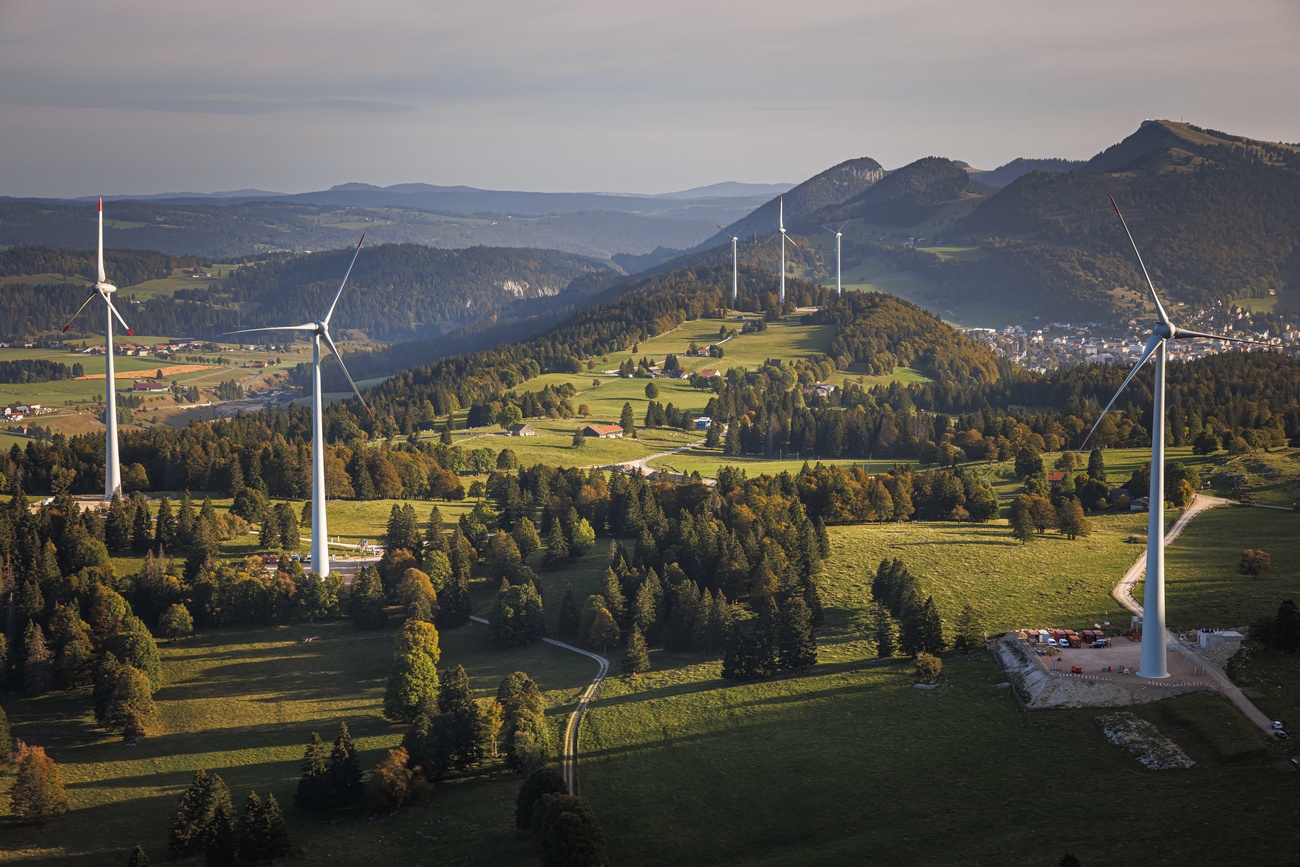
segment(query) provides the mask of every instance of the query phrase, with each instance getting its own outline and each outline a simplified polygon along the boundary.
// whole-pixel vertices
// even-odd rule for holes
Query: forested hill
[[[15,247],[0,250],[0,277],[21,277],[39,275],[79,276],[92,283],[97,277],[96,250],[66,250],[37,247]],[[146,250],[110,250],[105,251],[105,268],[108,281],[119,288],[126,288],[146,281],[169,276],[173,269],[198,266],[200,260],[195,257],[177,257]]]
[[[524,299],[563,295],[576,278],[593,272],[618,273],[610,263],[553,250],[483,247],[449,250],[407,244],[363,247],[334,315],[335,328],[361,330],[375,340],[405,339],[437,332],[494,314]],[[244,328],[313,320],[325,314],[354,251],[340,250],[306,256],[273,260],[255,267],[240,269],[219,289],[193,291],[185,297],[217,302],[240,304]]]
[[[780,198],[784,199],[785,226],[790,227],[802,217],[851,199],[881,179],[885,172],[877,161],[868,157],[862,157],[843,162],[810,178],[779,197],[775,197],[744,217],[727,226],[725,231],[711,237],[694,249],[698,251],[711,248],[729,240],[733,234],[754,233],[767,236],[777,231],[779,222]]]
[[[1116,287],[1142,288],[1143,282],[1107,197],[1113,194],[1123,208],[1154,280],[1170,297],[1194,304],[1285,291],[1284,264],[1300,247],[1300,148],[1243,139],[1179,123],[1147,122],[1136,133],[1094,158],[1085,168],[1066,173],[1030,173],[985,201],[951,231],[950,242],[981,244],[990,256],[955,267],[940,279],[949,288],[974,285],[1009,305],[1086,317],[1133,310],[1141,295],[1116,296]]]
[[[886,175],[880,181],[845,202],[830,206],[810,215],[798,224],[805,230],[820,223],[857,219],[871,224],[895,227],[910,227],[932,218],[947,205],[981,197],[989,191],[974,180],[963,164],[940,157],[925,157]]]
[[[433,335],[490,320],[533,300],[573,296],[574,305],[584,296],[598,291],[621,274],[611,263],[552,250],[489,248],[443,250],[413,245],[382,245],[363,248],[332,321],[336,331],[357,330],[378,341],[404,340]],[[226,279],[149,298],[122,310],[137,334],[213,337],[238,328],[298,323],[318,319],[327,311],[354,250],[346,249],[295,257],[281,257],[237,269]],[[23,282],[21,275],[82,274],[95,266],[90,254],[31,248],[19,248],[0,252],[0,277],[11,277],[0,286],[0,340],[14,340],[58,331],[85,298],[84,285]],[[170,275],[173,268],[194,266],[198,261],[139,251],[111,251],[106,255],[108,276],[131,296],[131,284]]]

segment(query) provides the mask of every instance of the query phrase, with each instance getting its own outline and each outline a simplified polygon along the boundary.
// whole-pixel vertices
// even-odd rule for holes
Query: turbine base
[[[1140,670],[1136,673],[1136,676],[1145,679],[1159,680],[1167,678],[1171,676],[1167,670],[1159,674],[1149,674],[1144,671]]]

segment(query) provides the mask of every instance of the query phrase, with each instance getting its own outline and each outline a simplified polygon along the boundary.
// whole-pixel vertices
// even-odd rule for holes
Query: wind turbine
[[[737,302],[738,292],[738,241],[741,233],[748,224],[744,224],[736,234],[732,234],[719,224],[718,228],[731,237],[733,258],[733,289],[731,299],[733,310]]]
[[[319,321],[290,326],[261,327],[230,332],[226,334],[238,334],[274,331],[303,331],[312,333],[313,360],[312,365],[313,384],[312,495],[312,530],[311,555],[313,570],[323,579],[330,573],[326,514],[321,379],[321,343],[322,339],[338,360],[346,378],[369,415],[370,411],[348,371],[328,329],[329,323],[358,255],[365,237],[363,233],[335,297],[325,317]]]
[[[839,228],[833,230],[823,224],[822,228],[835,235],[837,243],[836,247],[837,251],[837,266],[836,283],[837,297],[842,295],[841,280],[841,252],[842,230],[846,226],[848,221],[844,221]]]
[[[779,232],[781,239],[781,257],[779,303],[780,308],[783,310],[786,296],[785,286],[786,268],[786,257],[785,244],[788,236],[784,226],[783,211],[783,195],[779,199]],[[797,248],[798,246],[791,237],[789,242]]]
[[[1084,441],[1084,446],[1121,394],[1143,365],[1154,356],[1155,362],[1151,442],[1151,459],[1146,574],[1143,609],[1143,627],[1138,675],[1152,680],[1169,677],[1167,665],[1164,584],[1164,504],[1165,500],[1164,461],[1166,346],[1169,340],[1201,338],[1261,345],[1256,341],[1199,332],[1175,326],[1162,305],[1133,237],[1114,199],[1109,198],[1133,247],[1143,274],[1150,288],[1158,320],[1140,358],[1096,421]]]
[[[106,304],[106,339],[105,348],[106,370],[105,418],[106,433],[105,500],[111,500],[120,487],[120,468],[117,435],[115,373],[113,346],[113,320],[115,316],[129,335],[134,335],[114,306],[110,296],[118,288],[106,281],[103,250],[103,207],[101,197],[99,201],[98,234],[97,281],[84,301],[62,330],[64,334],[97,294]]]

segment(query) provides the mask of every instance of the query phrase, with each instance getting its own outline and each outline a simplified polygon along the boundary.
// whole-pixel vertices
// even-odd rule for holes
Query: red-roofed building
[[[616,425],[588,425],[583,429],[582,434],[585,437],[602,438],[621,438],[624,432],[622,426]]]

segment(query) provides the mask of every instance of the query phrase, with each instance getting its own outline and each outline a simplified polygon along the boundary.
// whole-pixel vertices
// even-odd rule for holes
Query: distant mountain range
[[[1085,162],[1050,159],[1019,159],[991,171],[976,171],[960,161],[931,156],[887,173],[867,157],[834,166],[785,193],[786,227],[823,248],[822,259],[833,267],[833,237],[823,227],[847,222],[843,244],[845,281],[852,286],[895,292],[968,324],[1003,324],[1040,317],[1086,319],[1133,315],[1147,307],[1145,284],[1107,198],[1113,195],[1126,212],[1155,282],[1174,300],[1201,304],[1246,297],[1275,299],[1279,309],[1300,309],[1300,146],[1259,141],[1170,121],[1145,121],[1132,135]],[[628,270],[662,270],[711,263],[730,255],[729,232],[768,237],[777,230],[777,201],[774,197],[697,247],[684,251],[662,249],[618,260]],[[743,262],[766,255],[750,244],[742,248]],[[828,278],[830,268],[801,271],[806,276]]]

